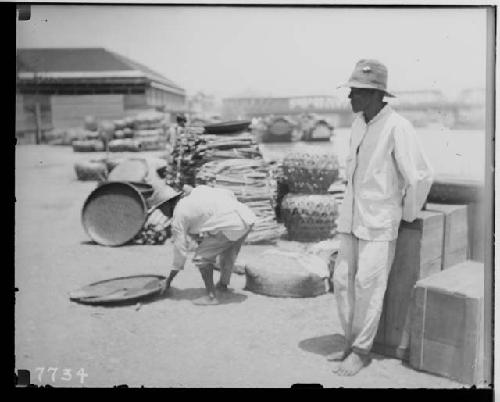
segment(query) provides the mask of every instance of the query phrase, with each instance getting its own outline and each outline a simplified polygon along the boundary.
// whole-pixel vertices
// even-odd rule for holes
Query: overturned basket
[[[85,230],[89,237],[94,241],[99,244],[107,246],[120,246],[130,241],[141,231],[147,218],[148,208],[146,200],[153,192],[152,187],[143,183],[117,182],[107,182],[100,185],[92,191],[85,201],[82,210],[82,223]]]

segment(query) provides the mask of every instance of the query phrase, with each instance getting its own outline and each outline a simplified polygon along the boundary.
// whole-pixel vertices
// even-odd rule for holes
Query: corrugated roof
[[[126,71],[130,72],[137,71],[141,72],[149,79],[177,89],[183,91],[185,90],[169,79],[145,66],[126,57],[102,48],[26,48],[17,50],[17,56],[18,68],[20,73],[30,73],[34,72],[47,73],[75,73],[79,72],[86,73],[105,73],[121,71]]]

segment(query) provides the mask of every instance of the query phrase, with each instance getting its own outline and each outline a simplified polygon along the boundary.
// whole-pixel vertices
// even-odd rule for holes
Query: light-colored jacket
[[[416,133],[410,122],[398,114],[390,106],[386,105],[373,119],[366,123],[362,113],[358,114],[352,125],[349,154],[346,163],[347,188],[340,211],[337,231],[345,233],[352,233],[360,239],[369,240],[396,240],[401,219],[410,222],[414,220],[426,201],[433,179],[433,171],[424,153]]]
[[[189,195],[179,200],[174,210],[171,228],[172,232],[172,240],[174,244],[174,256],[173,269],[182,270],[187,257],[190,235],[200,235],[215,234],[221,231],[230,241],[235,241],[248,232],[257,219],[255,215],[249,207],[238,201],[233,192],[229,190],[201,185],[194,188]]]

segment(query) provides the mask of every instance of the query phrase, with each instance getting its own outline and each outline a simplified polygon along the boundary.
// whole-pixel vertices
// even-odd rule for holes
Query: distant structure
[[[305,113],[314,113],[328,118],[333,121],[335,126],[348,126],[353,117],[348,99],[341,99],[327,95],[312,95],[310,96],[282,97],[242,97],[226,98],[222,100],[222,114],[226,119],[235,118],[247,118],[262,117],[270,115],[301,115]]]
[[[154,109],[173,113],[184,112],[186,108],[186,91],[174,82],[145,66],[128,58],[103,48],[26,48],[17,50],[16,65],[17,69],[16,90],[16,133],[31,133],[36,130],[37,119],[43,130],[80,126],[87,115],[92,115],[99,119],[117,119],[146,110]]]
[[[417,127],[425,127],[435,125],[440,125],[452,128],[483,128],[485,112],[484,104],[485,94],[484,89],[477,89],[465,90],[457,100],[449,100],[438,90],[420,90],[395,92],[396,98],[387,98],[390,104]],[[270,115],[283,115],[294,116],[306,113],[313,113],[329,119],[335,127],[348,127],[352,123],[353,115],[348,98],[340,98],[329,95],[313,95],[311,96],[281,97],[235,97],[222,99],[223,105],[222,114],[225,119],[264,117]]]
[[[471,88],[463,90],[459,95],[457,102],[463,106],[463,113],[460,113],[457,123],[458,126],[466,128],[474,128],[479,127],[484,128],[486,121],[485,109],[486,105],[486,91],[482,88]]]

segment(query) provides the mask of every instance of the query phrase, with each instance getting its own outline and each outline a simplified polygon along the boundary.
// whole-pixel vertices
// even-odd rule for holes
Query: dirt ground
[[[174,280],[172,296],[152,300],[138,308],[136,304],[114,307],[80,305],[69,300],[68,292],[95,281],[113,277],[148,273],[165,275],[171,261],[172,247],[169,241],[163,246],[145,246],[103,247],[90,242],[80,222],[81,206],[96,183],[77,181],[73,168],[74,161],[103,156],[99,154],[73,153],[70,147],[33,146],[25,145],[16,148],[15,284],[17,288],[15,310],[15,341],[16,369],[31,370],[31,383],[61,387],[108,387],[123,384],[135,387],[288,387],[296,383],[319,383],[325,387],[372,388],[456,388],[462,385],[444,378],[416,371],[400,361],[375,355],[372,363],[353,378],[336,377],[324,356],[335,349],[336,335],[340,329],[334,297],[331,293],[314,298],[297,299],[264,297],[244,290],[245,276],[233,275],[231,284],[235,291],[223,304],[216,306],[196,306],[191,301],[204,293],[201,277],[191,264]],[[240,258],[248,260],[270,246],[244,246]]]

